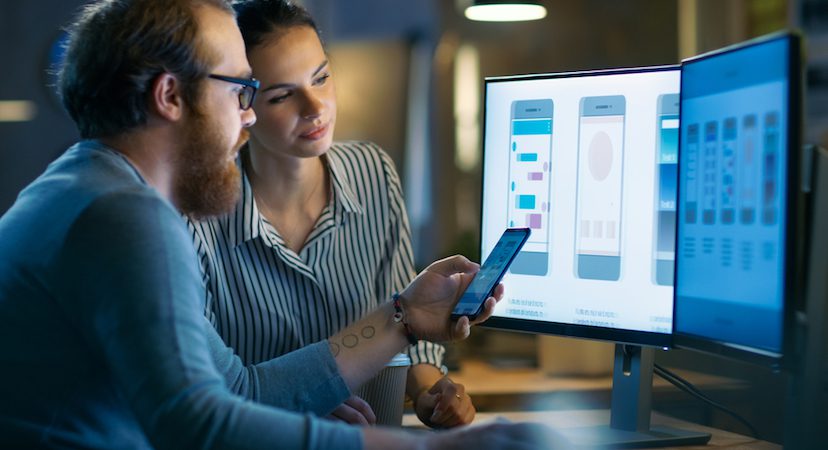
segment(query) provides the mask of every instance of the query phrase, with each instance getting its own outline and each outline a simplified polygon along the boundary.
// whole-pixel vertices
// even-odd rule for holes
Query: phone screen
[[[653,253],[653,283],[660,285],[673,286],[676,207],[676,199],[679,127],[679,94],[663,94],[658,97],[656,168],[655,176],[656,180],[655,199],[656,208]]]
[[[575,227],[576,257],[576,274],[578,278],[615,281],[620,280],[621,256],[621,226],[625,116],[626,100],[624,96],[582,97],[579,130],[576,215]]]
[[[551,194],[551,153],[553,121],[553,101],[549,99],[512,101],[509,170],[508,227],[525,227],[533,230],[531,238],[526,244],[524,250],[517,256],[511,269],[512,273],[541,276],[548,274],[549,257]]]
[[[464,315],[474,319],[479,313],[484,301],[490,296],[492,291],[500,281],[512,262],[527,240],[531,232],[530,228],[510,228],[505,231],[461,297],[452,314],[453,319]]]

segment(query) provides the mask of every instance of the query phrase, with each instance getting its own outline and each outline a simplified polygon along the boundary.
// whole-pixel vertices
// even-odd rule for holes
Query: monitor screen
[[[789,145],[799,129],[791,115],[797,101],[792,92],[792,77],[798,64],[798,45],[792,35],[781,35],[685,61],[682,67],[679,190],[676,275],[675,332],[681,337],[677,344],[717,352],[750,353],[774,359],[783,353],[786,294],[786,261],[792,250],[789,246],[790,188],[796,189],[797,150]]]
[[[674,238],[678,133],[678,96],[680,75],[677,66],[605,71],[490,78],[486,80],[481,245],[483,259],[487,256],[506,227],[530,227],[533,233],[505,277],[506,294],[487,324],[492,327],[659,346],[669,345],[672,331]]]

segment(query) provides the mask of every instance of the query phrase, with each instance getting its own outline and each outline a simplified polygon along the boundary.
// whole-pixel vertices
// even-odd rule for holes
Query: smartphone
[[[483,305],[486,299],[491,296],[493,291],[511,265],[531,234],[531,228],[509,228],[503,234],[496,244],[463,294],[451,314],[451,319],[456,320],[463,316],[468,316],[470,320],[474,320],[482,311]]]
[[[621,235],[623,172],[626,98],[620,95],[585,97],[581,99],[580,107],[575,232],[575,275],[582,279],[618,281],[621,274]]]
[[[545,276],[549,270],[550,235],[552,134],[554,105],[552,99],[534,99],[512,101],[509,150],[507,223],[510,228],[525,227],[533,230],[531,238],[526,244],[524,249],[516,258],[511,267],[511,273],[540,276]]]
[[[663,94],[658,97],[657,104],[656,168],[655,203],[656,208],[654,232],[652,278],[654,283],[658,285],[673,286],[676,209],[676,198],[679,128],[679,94]]]

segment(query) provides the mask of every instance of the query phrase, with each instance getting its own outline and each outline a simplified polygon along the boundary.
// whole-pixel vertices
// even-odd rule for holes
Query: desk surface
[[[463,384],[470,395],[529,394],[545,392],[576,391],[606,391],[612,387],[612,376],[608,375],[592,377],[576,376],[553,376],[547,375],[535,368],[497,368],[480,360],[470,359],[463,362],[459,371],[450,372],[450,377],[456,382]],[[734,388],[745,387],[745,383],[739,380],[711,375],[684,371],[676,371],[679,375],[684,376],[698,387],[712,386]],[[674,389],[671,384],[659,377],[653,376],[653,389],[657,391],[665,389]]]
[[[558,410],[554,411],[542,411],[520,412],[515,411],[499,413],[477,413],[473,424],[483,424],[501,417],[513,422],[536,422],[545,424],[558,429],[590,426],[605,425],[609,422],[609,410],[575,410],[567,411]],[[693,446],[673,447],[678,450],[703,450],[713,448],[721,448],[763,450],[780,449],[781,446],[741,435],[695,424],[676,419],[653,412],[651,424],[709,433],[713,436],[707,446]],[[403,426],[418,428],[423,427],[414,414],[406,414],[403,419]]]
[[[550,376],[535,368],[498,368],[479,360],[464,360],[461,369],[450,374],[451,378],[467,387],[465,391],[472,396],[479,411],[474,423],[483,423],[502,417],[512,421],[540,422],[556,428],[571,428],[604,425],[609,424],[609,395],[613,378],[609,375],[595,377],[573,376]],[[695,446],[675,447],[679,449],[707,449],[716,447],[762,449],[777,449],[782,447],[742,435],[696,424],[654,412],[652,416],[652,424],[709,433],[713,436],[707,446]],[[745,389],[745,381],[711,375],[691,372],[679,372],[682,376],[705,390]],[[653,377],[653,390],[660,398],[673,392],[681,396],[685,395],[659,377]],[[402,423],[407,426],[416,426],[420,423],[413,414],[407,414]],[[697,402],[693,399],[688,399],[692,404]]]
[[[479,412],[494,411],[594,410],[609,408],[612,384],[611,375],[595,376],[550,376],[535,368],[498,368],[479,360],[464,360],[460,370],[449,373],[453,380],[464,385],[467,392],[473,399]],[[687,395],[659,377],[653,377],[653,399],[655,408],[677,406],[689,412],[682,417],[702,423],[710,423],[705,405]],[[705,374],[678,371],[679,374],[707,393],[716,393],[721,401],[729,401],[734,392],[743,392],[747,386],[744,381]]]

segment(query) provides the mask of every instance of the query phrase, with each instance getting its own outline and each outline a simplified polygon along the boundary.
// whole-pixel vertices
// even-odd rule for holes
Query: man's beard
[[[228,213],[239,198],[240,191],[240,173],[235,163],[229,160],[230,151],[226,136],[219,131],[222,128],[197,108],[193,108],[185,136],[185,143],[177,160],[173,195],[176,205],[182,213],[196,219]],[[246,142],[249,135],[246,129],[242,129],[238,141],[233,148],[233,155]]]

